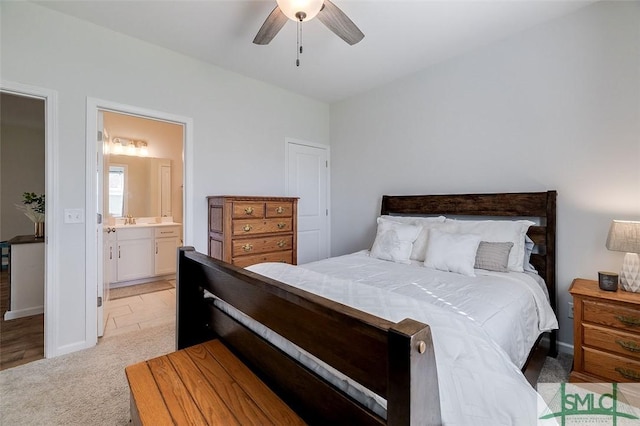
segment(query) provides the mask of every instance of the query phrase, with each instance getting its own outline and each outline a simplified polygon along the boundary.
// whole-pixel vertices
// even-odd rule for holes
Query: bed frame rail
[[[219,338],[306,421],[312,424],[344,424],[383,425],[440,424],[440,409],[437,376],[431,333],[427,325],[408,319],[396,323],[390,322],[282,283],[213,259],[197,252],[191,246],[178,250],[177,299],[177,348],[181,349],[214,338]],[[205,289],[211,293],[387,400],[387,416],[386,420],[342,392],[218,308],[203,295]]]

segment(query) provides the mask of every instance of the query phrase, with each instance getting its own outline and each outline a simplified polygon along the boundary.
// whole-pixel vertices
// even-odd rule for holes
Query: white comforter
[[[484,329],[507,353],[512,361],[521,368],[540,333],[558,328],[557,320],[548,300],[544,283],[540,284],[530,273],[500,273],[476,270],[476,277],[470,277],[455,273],[443,272],[427,268],[416,262],[410,266],[371,258],[366,250],[352,254],[328,259],[299,266],[297,276],[304,277],[305,269],[327,275],[323,286],[317,290],[327,298],[334,299],[335,286],[330,285],[331,277],[351,282],[356,282],[413,298],[432,305],[436,305],[456,314],[464,316]],[[385,301],[373,301],[368,296],[368,288],[364,287],[362,295],[355,290],[343,295],[344,303],[352,306],[356,303],[380,304]],[[394,309],[403,316],[403,306],[386,306],[379,307],[386,310]]]
[[[333,277],[316,271],[333,271],[341,276],[339,264],[345,261],[356,269],[371,260],[364,252],[297,267],[285,264],[273,263],[253,265],[247,269],[395,322],[409,317],[430,325],[433,337],[438,376],[443,423],[450,425],[519,425],[536,424],[541,409],[545,406],[540,397],[524,378],[518,365],[514,364],[507,353],[481,325],[493,321],[492,315],[483,315],[467,302],[476,291],[472,284],[463,281],[456,291],[445,290],[443,280],[434,278],[435,288],[429,288],[426,280],[415,284],[413,280],[392,284],[384,277],[386,268],[380,268],[378,275],[370,268],[369,278],[360,280]],[[511,295],[502,301],[490,300],[484,302],[506,307],[516,302]],[[509,280],[502,287],[504,293],[511,293],[509,285],[517,285]],[[447,300],[452,295],[459,295],[458,299]],[[370,284],[377,281],[378,285]]]

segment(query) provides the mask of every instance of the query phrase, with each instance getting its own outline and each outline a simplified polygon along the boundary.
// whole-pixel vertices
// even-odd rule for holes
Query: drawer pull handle
[[[634,327],[635,326],[640,326],[640,318],[628,316],[618,315],[614,317],[624,324],[630,326]]]
[[[253,247],[251,244],[246,244],[242,246],[242,248],[245,252],[249,252],[252,251]]]
[[[639,381],[640,381],[640,373],[636,372],[635,370],[622,368],[617,366],[614,370],[624,377],[630,380]]]
[[[277,214],[282,214],[284,212],[284,208],[282,206],[278,206],[275,211],[276,211]]]
[[[286,245],[285,241],[281,240],[277,242],[277,246],[280,248],[284,247]]]
[[[246,215],[252,215],[254,213],[254,209],[252,207],[248,207],[244,209]]]
[[[631,352],[640,352],[640,345],[639,345],[633,341],[628,341],[616,340],[616,343],[622,347],[622,348],[627,350]]]
[[[244,226],[243,229],[244,232],[248,232],[252,230],[252,226],[247,224],[247,225]]]
[[[284,229],[286,226],[286,224],[284,223],[278,223],[277,225],[278,229]]]

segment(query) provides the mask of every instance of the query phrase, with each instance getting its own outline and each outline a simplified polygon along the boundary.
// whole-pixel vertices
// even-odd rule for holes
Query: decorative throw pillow
[[[399,263],[410,263],[410,256],[413,243],[421,231],[421,227],[409,224],[403,224],[383,219],[378,217],[377,222],[378,223],[376,237],[370,252],[370,256],[384,260],[388,260]]]
[[[486,220],[480,221],[468,220],[459,220],[447,219],[444,224],[449,226],[458,233],[479,235],[482,241],[493,242],[512,242],[513,246],[509,256],[508,269],[512,271],[523,272],[525,251],[525,238],[528,228],[535,223],[527,220]]]
[[[391,216],[383,215],[382,218],[387,219],[394,222],[417,225],[422,227],[422,230],[414,242],[413,245],[410,257],[411,260],[416,260],[422,262],[425,260],[429,229],[441,226],[444,222],[446,218],[444,216],[430,217],[402,216]]]
[[[508,261],[510,252],[513,246],[513,242],[491,242],[481,241],[477,250],[474,268],[500,272],[508,272]]]
[[[444,232],[437,229],[431,229],[427,246],[426,257],[424,264],[427,267],[444,271],[454,272],[469,276],[475,276],[474,269],[476,254],[480,241],[480,236],[472,234],[460,234]]]

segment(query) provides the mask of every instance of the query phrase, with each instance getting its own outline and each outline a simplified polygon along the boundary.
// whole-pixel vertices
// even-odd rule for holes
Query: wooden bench
[[[131,393],[131,417],[133,425],[304,425],[303,420],[274,393],[218,340],[213,340],[127,367],[126,373]]]

